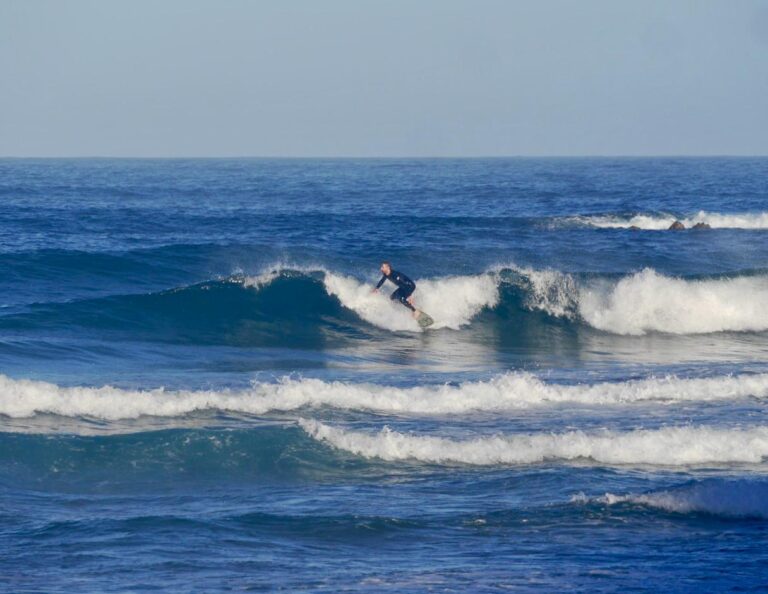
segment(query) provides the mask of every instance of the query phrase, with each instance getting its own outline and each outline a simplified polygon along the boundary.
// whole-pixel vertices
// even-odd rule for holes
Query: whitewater
[[[160,388],[151,390],[128,390],[110,386],[94,387],[66,387],[46,382],[14,379],[0,375],[0,414],[15,418],[31,417],[37,414],[53,414],[68,417],[87,417],[108,420],[132,419],[143,416],[180,417],[198,411],[212,410],[257,414],[292,411],[310,408],[330,407],[342,410],[421,415],[455,415],[482,411],[500,413],[522,409],[567,404],[594,406],[616,406],[647,402],[671,404],[678,402],[702,402],[768,398],[768,374],[743,375],[702,378],[679,378],[672,376],[620,382],[568,385],[548,383],[529,373],[507,373],[488,380],[461,384],[424,385],[405,388],[367,383],[326,382],[318,379],[299,379],[287,377],[276,382],[264,383],[255,382],[246,390],[173,391]]]
[[[596,434],[574,431],[558,434],[533,434],[509,436],[499,435],[459,441],[440,437],[404,434],[385,427],[375,434],[347,431],[311,420],[301,420],[300,425],[311,436],[335,447],[363,456],[391,461],[400,460],[412,460],[431,463],[456,463],[476,465],[523,464],[539,463],[552,460],[577,460],[582,458],[605,464],[653,464],[666,466],[735,463],[761,463],[768,454],[768,426],[736,430],[725,430],[709,427],[673,427],[656,430],[639,430],[623,433],[606,431]]]

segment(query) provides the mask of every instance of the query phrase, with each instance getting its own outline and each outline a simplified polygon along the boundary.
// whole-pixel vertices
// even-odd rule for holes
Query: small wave
[[[638,214],[626,217],[611,215],[587,216],[574,217],[568,220],[581,224],[601,228],[627,228],[634,227],[644,230],[666,230],[678,219],[688,228],[700,223],[707,224],[712,228],[733,229],[768,229],[768,212],[727,214],[723,213],[710,213],[703,210],[694,215],[686,217],[676,217],[670,214]]]
[[[768,374],[692,379],[669,377],[620,382],[571,385],[549,384],[528,373],[507,373],[487,381],[402,388],[365,383],[326,382],[316,379],[284,379],[277,383],[254,383],[250,389],[239,391],[167,391],[161,388],[153,390],[127,390],[109,386],[97,387],[62,387],[52,383],[29,380],[16,380],[0,375],[0,414],[17,418],[33,417],[37,414],[54,414],[67,417],[87,417],[108,420],[134,419],[142,416],[179,417],[198,411],[215,410],[252,414],[293,411],[304,408],[331,407],[336,409],[370,411],[385,413],[427,415],[461,414],[476,411],[498,412],[564,403],[601,406],[620,405],[648,401],[709,401],[748,398],[768,398]]]
[[[697,427],[673,427],[654,430],[638,430],[627,432],[605,431],[591,434],[580,431],[515,435],[499,435],[459,441],[440,437],[399,433],[386,427],[374,434],[345,430],[311,420],[299,420],[300,426],[313,438],[341,450],[365,457],[393,461],[411,460],[435,464],[512,465],[588,459],[598,463],[613,465],[627,464],[677,466],[723,463],[760,463],[768,454],[768,427],[757,427],[749,429],[719,429],[705,426]]]
[[[618,495],[607,493],[603,496],[592,499],[581,496],[574,498],[575,502],[588,502],[593,501],[607,505],[614,505],[624,503],[643,506],[680,514],[701,513],[727,517],[768,519],[768,483],[764,480],[733,480],[711,479],[671,489],[661,490],[640,494]]]

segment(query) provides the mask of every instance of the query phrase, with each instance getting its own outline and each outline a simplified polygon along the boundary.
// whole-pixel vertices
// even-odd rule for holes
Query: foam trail
[[[285,379],[277,383],[254,383],[250,389],[238,391],[199,391],[127,390],[111,387],[62,387],[47,382],[13,379],[0,375],[0,414],[21,418],[47,413],[70,417],[88,417],[109,420],[131,419],[143,416],[176,417],[203,410],[218,410],[254,414],[291,411],[311,407],[331,407],[344,410],[363,410],[383,413],[429,415],[464,414],[476,411],[498,412],[567,403],[595,406],[628,404],[646,401],[709,401],[738,399],[750,397],[768,398],[768,374],[731,376],[698,379],[656,378],[623,382],[570,385],[549,384],[528,373],[507,373],[483,382],[469,382],[458,385],[430,385],[402,388],[364,383],[325,382],[315,379]]]
[[[410,460],[440,464],[502,465],[532,464],[558,460],[569,461],[584,459],[611,465],[633,464],[675,466],[721,463],[760,463],[768,453],[768,426],[742,430],[729,430],[706,427],[679,427],[654,430],[638,430],[624,433],[607,431],[593,434],[577,431],[558,434],[547,433],[484,437],[461,441],[439,437],[398,433],[386,427],[378,433],[371,434],[349,431],[329,426],[314,420],[299,420],[300,426],[313,438],[345,451],[368,458],[377,458],[389,461]]]
[[[687,228],[699,223],[709,224],[712,228],[733,229],[768,229],[768,212],[727,214],[721,213],[711,213],[704,211],[700,211],[692,216],[679,218],[668,214],[651,215],[640,214],[629,217],[623,217],[611,215],[575,217],[571,220],[594,227],[603,228],[622,228],[637,227],[644,230],[667,230],[674,221],[680,220]]]
[[[626,503],[660,509],[670,512],[686,514],[691,513],[703,513],[728,517],[747,517],[768,519],[768,482],[764,480],[732,480],[712,479],[673,489],[656,491],[642,494],[616,495],[609,493],[592,500],[604,504],[611,505]],[[586,502],[591,501],[583,496],[573,499],[578,502]]]
[[[499,301],[498,276],[491,274],[482,274],[475,276],[465,276],[449,277],[431,280],[417,280],[417,289],[413,296],[417,307],[429,313],[435,320],[434,329],[444,328],[457,329],[469,323],[483,308],[495,306]],[[361,283],[353,278],[334,273],[326,272],[324,279],[325,291],[339,299],[343,306],[354,311],[366,321],[381,328],[394,331],[419,331],[419,326],[411,316],[410,312],[400,304],[390,300],[387,294],[372,294],[372,285]],[[383,291],[394,287],[384,286]]]

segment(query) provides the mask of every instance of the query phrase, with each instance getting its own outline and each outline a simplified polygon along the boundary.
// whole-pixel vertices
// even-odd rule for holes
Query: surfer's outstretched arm
[[[375,287],[372,291],[373,293],[377,292],[387,279],[387,275],[383,275],[382,277]]]

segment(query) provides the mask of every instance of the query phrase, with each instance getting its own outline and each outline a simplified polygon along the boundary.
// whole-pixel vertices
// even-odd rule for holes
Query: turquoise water
[[[667,159],[275,160],[0,160],[0,589],[10,592],[287,591],[326,592],[724,591],[768,589],[768,465],[768,346],[768,159]],[[423,332],[402,307],[370,292],[383,258],[417,281],[416,303],[435,318],[435,327]],[[711,230],[664,231],[675,220],[709,223]]]

